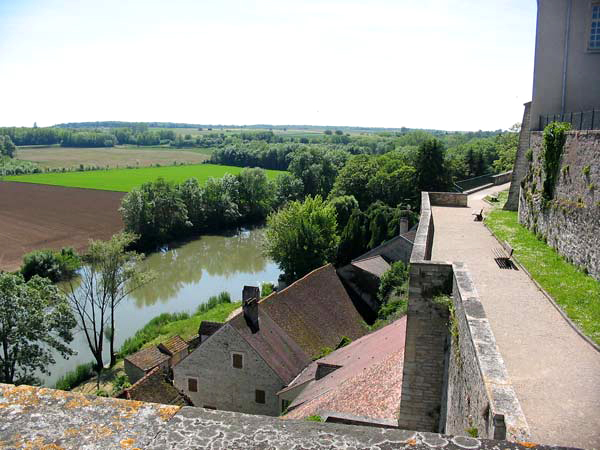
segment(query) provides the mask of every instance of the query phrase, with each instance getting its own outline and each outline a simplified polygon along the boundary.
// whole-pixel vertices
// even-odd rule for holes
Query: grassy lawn
[[[155,180],[160,177],[173,182],[182,182],[189,178],[197,178],[202,185],[209,177],[219,178],[228,173],[237,174],[243,169],[239,167],[207,164],[194,165],[144,168],[134,169],[119,169],[82,172],[50,173],[12,176],[3,177],[5,181],[15,181],[51,185],[106,190],[128,192],[146,182]],[[267,178],[272,179],[284,172],[272,170],[266,170]]]
[[[500,239],[506,240],[514,249],[516,256],[535,280],[548,292],[580,329],[596,343],[600,345],[600,283],[568,262],[552,248],[536,238],[532,232],[518,223],[517,212],[500,210],[500,206],[505,203],[507,193],[498,202],[499,207],[493,210],[486,219],[486,223],[496,236]]]
[[[240,302],[224,303],[218,305],[203,313],[194,315],[187,319],[171,322],[162,326],[160,330],[160,334],[154,339],[145,344],[144,347],[155,345],[167,340],[174,335],[178,335],[187,340],[198,333],[199,326],[202,321],[225,322],[230,313],[241,306]]]

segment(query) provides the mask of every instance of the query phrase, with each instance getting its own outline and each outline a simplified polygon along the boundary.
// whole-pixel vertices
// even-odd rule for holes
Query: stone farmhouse
[[[338,277],[332,265],[326,265],[310,273],[281,291],[276,292],[261,300],[258,287],[244,287],[242,312],[235,316],[202,342],[187,358],[174,367],[174,386],[191,399],[194,405],[209,408],[266,415],[278,415],[283,410],[276,393],[286,386],[325,348],[335,348],[344,336],[354,340],[364,335],[367,331],[360,316]]]

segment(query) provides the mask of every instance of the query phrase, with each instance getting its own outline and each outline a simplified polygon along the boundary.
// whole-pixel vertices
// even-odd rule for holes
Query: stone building
[[[367,333],[362,320],[344,289],[332,266],[327,265],[312,272],[283,290],[260,300],[258,287],[244,287],[242,312],[227,322],[206,339],[184,360],[174,368],[174,385],[192,400],[195,406],[266,415],[278,415],[281,411],[276,393],[290,383],[324,347],[335,347],[345,335],[353,340]]]
[[[133,354],[126,357],[124,361],[124,369],[131,383],[135,383],[154,369],[158,367],[165,371],[168,371],[170,357],[159,350],[157,346],[151,346],[143,349]]]
[[[179,363],[183,359],[188,355],[188,351],[189,347],[188,343],[179,336],[175,335],[166,341],[158,345],[158,349],[163,353],[169,356],[169,366],[172,367]]]
[[[571,122],[573,129],[582,130],[600,129],[600,2],[596,0],[538,0],[537,21],[532,98],[525,106],[517,154],[512,177],[509,197],[504,209],[513,210],[518,209],[520,183],[526,175],[528,166],[526,154],[531,145],[531,132],[543,130],[548,123],[554,121]]]

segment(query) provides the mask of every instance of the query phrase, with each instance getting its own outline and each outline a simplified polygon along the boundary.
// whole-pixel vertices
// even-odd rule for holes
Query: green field
[[[11,176],[4,177],[2,180],[60,186],[128,192],[146,182],[155,180],[161,177],[169,181],[178,183],[190,178],[197,178],[202,185],[208,178],[219,178],[228,173],[237,175],[243,168],[231,166],[205,164],[195,165],[160,167],[132,169],[121,169],[80,172],[52,173]],[[266,170],[267,178],[272,179],[284,172],[272,170]]]

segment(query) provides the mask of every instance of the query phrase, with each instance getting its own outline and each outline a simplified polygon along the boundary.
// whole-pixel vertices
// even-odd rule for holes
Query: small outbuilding
[[[168,340],[158,345],[158,349],[163,353],[169,356],[169,366],[173,367],[183,359],[189,354],[189,344],[183,339],[179,336],[175,335]]]
[[[158,367],[168,372],[170,356],[161,352],[156,346],[152,346],[143,349],[133,354],[126,357],[124,361],[124,369],[131,383],[135,383],[154,369]]]

